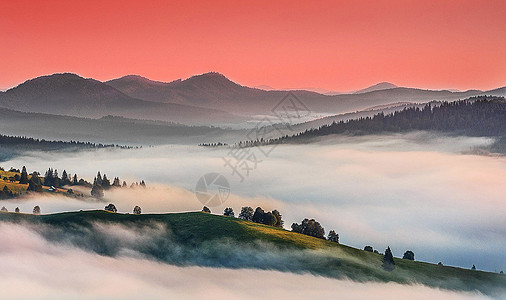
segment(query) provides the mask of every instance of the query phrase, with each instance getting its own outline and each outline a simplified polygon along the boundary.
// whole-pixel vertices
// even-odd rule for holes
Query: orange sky
[[[86,77],[105,80],[128,74],[139,74],[155,80],[168,81],[210,71],[217,71],[240,83],[252,86],[264,84],[276,87],[315,87],[343,91],[361,88],[382,81],[389,81],[399,85],[429,88],[488,89],[506,85],[506,1],[440,1],[409,1],[156,1],[57,1],[53,0],[35,1],[0,1],[0,88],[12,87],[29,78],[57,72],[74,72]]]

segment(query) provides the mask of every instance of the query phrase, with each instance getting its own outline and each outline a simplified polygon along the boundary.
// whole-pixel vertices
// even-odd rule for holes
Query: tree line
[[[506,137],[506,101],[504,97],[486,96],[476,96],[465,100],[450,102],[431,102],[422,107],[408,107],[402,110],[388,114],[379,113],[372,117],[362,117],[358,119],[337,122],[314,129],[309,129],[303,132],[290,136],[286,135],[277,139],[242,141],[235,146],[248,147],[270,144],[286,143],[304,141],[310,138],[334,134],[359,135],[374,134],[388,132],[406,132],[416,130],[438,131],[473,136],[493,136],[500,137],[502,142]]]
[[[67,148],[87,148],[94,149],[109,148],[132,149],[137,147],[128,146],[113,144],[107,144],[87,142],[73,141],[54,141],[42,139],[37,139],[29,137],[23,136],[11,136],[0,134],[0,146],[21,146],[25,149],[50,150],[62,149]]]

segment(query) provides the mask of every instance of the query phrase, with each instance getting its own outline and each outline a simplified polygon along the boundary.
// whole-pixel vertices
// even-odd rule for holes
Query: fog
[[[143,257],[142,253],[137,252],[134,245],[150,244],[166,229],[156,226],[141,232],[119,226],[95,224],[95,230],[107,235],[108,241],[122,241],[116,256],[101,256],[75,247],[63,241],[55,242],[44,237],[44,228],[2,223],[0,227],[0,259],[2,266],[0,270],[0,288],[2,292],[2,298],[15,299],[35,298],[40,299],[189,299],[258,299],[260,294],[275,298],[294,299],[331,299],[337,296],[344,299],[368,299],[373,294],[375,299],[488,299],[481,294],[455,292],[430,288],[418,285],[402,285],[390,283],[359,283],[346,280],[339,280],[305,274],[297,274],[263,270],[213,268],[207,267],[181,267],[160,263]]]
[[[226,176],[231,184],[231,196],[224,205],[210,208],[215,213],[221,213],[225,207],[233,207],[237,215],[242,206],[262,206],[265,210],[278,209],[282,213],[286,228],[306,217],[315,218],[325,227],[326,232],[332,229],[339,233],[341,243],[361,248],[369,244],[381,252],[389,245],[398,258],[408,249],[414,251],[415,259],[470,268],[474,263],[478,269],[493,271],[506,270],[506,218],[505,194],[506,159],[502,157],[472,155],[474,149],[490,145],[493,141],[487,138],[445,137],[422,133],[400,135],[351,137],[334,137],[309,145],[277,145],[267,157],[255,147],[250,149],[260,161],[243,181],[224,165],[223,157],[229,157],[229,149],[173,145],[133,150],[103,150],[78,153],[29,153],[0,164],[6,168],[26,165],[29,172],[35,170],[43,172],[50,167],[76,174],[91,181],[98,170],[110,178],[117,176],[129,183],[143,179],[148,185],[147,189],[124,189],[106,193],[104,202],[87,202],[56,197],[39,197],[1,202],[11,211],[17,206],[28,213],[35,205],[40,205],[43,213],[83,209],[101,209],[109,202],[115,203],[120,212],[131,212],[134,205],[140,205],[144,212],[175,212],[200,210],[202,205],[191,192],[201,175],[215,171]]]

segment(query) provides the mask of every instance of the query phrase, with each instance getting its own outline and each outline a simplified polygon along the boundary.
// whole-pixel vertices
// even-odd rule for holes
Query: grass
[[[170,239],[187,250],[182,252],[193,253],[201,249],[208,249],[209,245],[226,245],[227,254],[209,254],[205,263],[212,265],[213,258],[218,266],[275,269],[284,271],[307,272],[318,275],[339,278],[345,277],[358,281],[396,282],[403,284],[418,283],[434,287],[469,291],[476,290],[489,295],[506,294],[506,276],[488,272],[477,271],[395,258],[396,268],[393,272],[384,271],[381,267],[382,259],[381,255],[277,228],[233,218],[197,212],[186,213],[152,214],[137,215],[112,213],[101,211],[84,211],[35,216],[26,214],[0,213],[0,221],[38,223],[50,225],[65,232],[70,231],[78,235],[93,232],[93,224],[97,222],[120,224],[130,229],[155,223],[160,223],[170,230]],[[235,263],[227,262],[243,252],[251,251],[251,249],[259,253],[273,251],[288,258],[289,263],[276,263],[266,266],[264,261],[258,259],[258,255],[252,255],[248,260]],[[200,264],[190,260],[186,262],[174,261],[165,242],[160,247],[148,246],[142,248],[146,255],[171,263],[179,263]],[[115,255],[107,244],[107,240],[99,240],[100,245],[91,247],[92,251],[106,255]],[[93,244],[98,240],[94,235]],[[91,245],[80,245],[86,247]]]

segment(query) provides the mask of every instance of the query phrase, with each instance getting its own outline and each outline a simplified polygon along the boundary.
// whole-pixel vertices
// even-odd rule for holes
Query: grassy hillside
[[[430,286],[456,290],[476,290],[492,296],[506,295],[506,276],[489,272],[475,271],[452,267],[399,259],[395,258],[396,268],[393,272],[384,271],[381,267],[382,256],[350,247],[280,229],[233,218],[196,212],[192,213],[153,214],[135,215],[111,213],[103,211],[88,211],[36,216],[23,214],[7,213],[0,213],[0,221],[19,222],[26,224],[36,224],[37,231],[50,241],[71,243],[85,249],[104,255],[122,255],[124,249],[139,252],[145,256],[162,262],[180,265],[197,265],[217,267],[270,269],[300,273],[308,273],[335,278],[348,278],[358,281],[398,282],[403,284],[420,283]],[[124,231],[131,231],[136,234],[128,234],[123,237]]]

